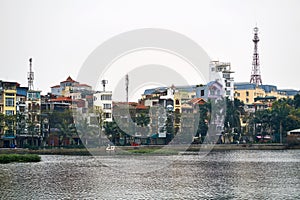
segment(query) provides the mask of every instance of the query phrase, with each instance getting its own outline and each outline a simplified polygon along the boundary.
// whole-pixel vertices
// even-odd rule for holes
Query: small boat
[[[106,148],[106,151],[115,151],[115,146],[113,146],[109,144],[108,145]]]

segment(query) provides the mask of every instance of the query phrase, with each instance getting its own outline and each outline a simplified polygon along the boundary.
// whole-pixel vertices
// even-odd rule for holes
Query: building
[[[218,81],[212,81],[205,85],[197,85],[196,90],[196,98],[201,98],[207,101],[210,99],[217,99],[224,96],[224,92],[223,85]]]
[[[290,98],[293,99],[295,95],[299,93],[299,91],[290,89],[287,89],[283,90],[277,89],[277,86],[271,85],[256,85],[256,83],[253,83],[241,82],[239,83],[235,83],[235,88],[234,97],[238,99],[243,102],[244,102],[245,106],[245,109],[249,111],[254,111],[258,109],[263,109],[271,107],[273,102],[279,99],[288,98],[286,99]]]
[[[92,89],[92,87],[86,84],[82,84],[74,80],[69,76],[65,81],[60,82],[60,84],[51,87],[51,96],[53,96],[53,98],[51,98],[50,102],[63,103],[69,103],[72,110],[80,113],[84,113],[88,112],[88,108],[92,108],[91,100],[91,96],[92,96],[94,92]]]
[[[27,92],[26,105],[26,118],[28,122],[27,125],[27,134],[24,135],[24,144],[27,144],[33,146],[40,146],[42,142],[41,125],[41,91],[35,90],[28,90]]]
[[[107,122],[112,122],[112,102],[112,92],[110,91],[99,91],[94,94],[93,95],[93,104],[95,109],[97,110],[101,110],[103,113],[104,121]]]
[[[234,79],[232,76],[233,72],[234,73],[231,69],[231,64],[227,62],[211,61],[209,67],[210,68],[209,73],[209,80],[212,81],[217,81],[222,85],[224,92],[224,96],[229,98],[231,100],[235,99],[234,98]]]
[[[0,136],[0,147],[10,147],[15,145],[16,131],[16,125],[14,120],[13,119],[9,119],[9,116],[12,116],[16,115],[16,111],[17,91],[17,87],[20,85],[16,82],[0,81],[0,113],[2,113],[3,118],[1,119]],[[8,118],[4,118],[4,116],[8,116]]]

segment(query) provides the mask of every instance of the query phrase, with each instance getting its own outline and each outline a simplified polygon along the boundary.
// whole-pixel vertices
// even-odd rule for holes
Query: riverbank
[[[13,162],[37,162],[41,161],[41,157],[39,155],[33,154],[0,154],[0,164],[5,164]]]
[[[220,144],[216,145],[207,144],[203,145],[192,145],[188,146],[178,145],[172,145],[162,146],[158,145],[140,146],[122,146],[116,147],[114,151],[106,151],[106,147],[97,148],[89,149],[81,148],[75,149],[77,148],[70,149],[62,148],[42,149],[34,150],[18,148],[10,149],[0,148],[0,154],[28,154],[51,155],[108,155],[113,153],[116,154],[131,154],[129,153],[138,154],[163,154],[167,155],[182,154],[182,152],[188,152],[211,151],[218,151],[241,150],[275,150],[296,149],[300,149],[300,146],[289,146],[282,144]]]

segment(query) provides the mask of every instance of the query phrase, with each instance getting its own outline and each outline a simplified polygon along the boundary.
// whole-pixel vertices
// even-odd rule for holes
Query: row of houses
[[[21,87],[19,83],[7,81],[0,81],[0,111],[1,115],[0,138],[0,147],[12,147],[14,146],[23,147],[27,145],[32,146],[46,146],[54,142],[47,141],[47,138],[52,131],[57,131],[57,127],[49,127],[49,113],[56,111],[57,112],[61,112],[68,110],[84,114],[89,112],[95,106],[104,110],[103,115],[106,121],[112,121],[112,105],[111,92],[96,92],[92,90],[92,87],[86,84],[82,84],[74,80],[70,76],[58,85],[51,87],[51,92],[45,95],[41,95],[41,91],[37,90],[31,90],[27,87]]]
[[[7,147],[16,145],[21,147],[26,144],[36,146],[52,144],[46,139],[55,127],[49,127],[49,122],[47,116],[48,112],[71,110],[87,118],[88,125],[92,125],[92,118],[98,117],[90,110],[96,110],[101,111],[101,116],[104,122],[111,122],[115,119],[127,125],[123,127],[131,135],[137,138],[148,137],[157,138],[156,143],[166,143],[168,136],[168,132],[166,129],[166,122],[172,113],[176,132],[187,134],[189,139],[195,135],[195,127],[197,127],[198,109],[198,104],[203,104],[209,100],[215,100],[221,97],[226,97],[232,100],[236,98],[245,103],[246,110],[253,111],[260,109],[264,109],[271,106],[273,101],[282,98],[291,98],[299,92],[295,90],[281,90],[272,85],[257,85],[249,83],[238,83],[234,82],[233,73],[230,63],[216,61],[212,61],[209,66],[209,82],[201,84],[188,86],[177,86],[150,88],[145,90],[138,102],[112,102],[113,91],[94,91],[92,87],[84,83],[80,83],[69,76],[66,80],[62,81],[57,85],[51,87],[51,92],[45,95],[41,95],[41,91],[21,87],[17,82],[0,81],[0,112],[4,116],[16,116],[17,120],[11,124],[7,119],[1,121],[0,143],[0,147]],[[146,127],[141,127],[131,124],[130,113],[123,111],[127,109],[138,111],[133,113],[136,117],[146,110],[147,116],[151,120]],[[214,134],[220,133],[223,129],[223,122],[221,118],[215,118],[211,126],[215,127]],[[176,116],[180,116],[180,120],[176,119]]]

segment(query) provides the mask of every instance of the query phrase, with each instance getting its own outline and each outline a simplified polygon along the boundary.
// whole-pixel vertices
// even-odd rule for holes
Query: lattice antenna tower
[[[262,84],[262,81],[260,71],[260,64],[258,50],[258,45],[257,45],[259,41],[258,32],[258,27],[255,27],[254,30],[254,37],[252,41],[254,42],[254,49],[252,65],[252,70],[251,74],[250,83],[255,83],[256,85],[257,86]]]
[[[34,90],[33,82],[34,78],[34,72],[32,70],[32,58],[30,58],[29,61],[29,66],[30,68],[27,76],[28,82],[28,89],[30,90]]]

